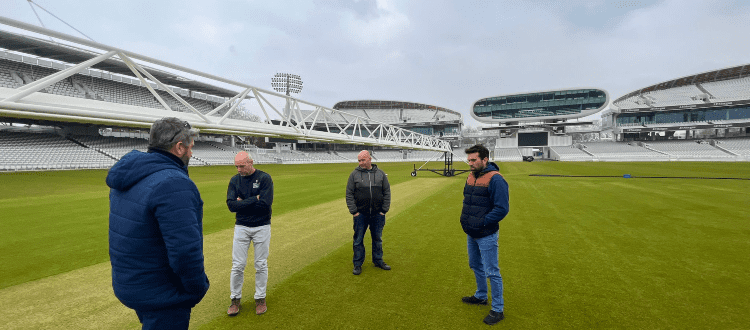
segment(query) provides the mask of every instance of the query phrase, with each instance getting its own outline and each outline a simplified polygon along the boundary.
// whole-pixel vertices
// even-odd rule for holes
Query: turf
[[[3,267],[3,275],[0,279],[0,289],[33,280],[108,261],[108,245],[107,238],[109,205],[108,199],[109,189],[105,184],[106,170],[89,170],[85,171],[63,171],[0,173],[0,212],[6,220],[0,221],[0,233],[4,233],[0,245],[0,263]],[[345,184],[349,173],[357,164],[326,164],[322,165],[261,165],[257,167],[271,174],[275,185],[274,216],[343,197]],[[229,179],[237,171],[231,166],[217,166],[213,167],[191,168],[191,176],[199,188],[204,204],[204,233],[208,234],[234,227],[233,216],[226,207],[226,191]],[[393,164],[395,172],[402,175],[392,175],[390,180],[393,185],[412,178],[407,174],[411,164]]]
[[[536,162],[499,164],[511,188],[511,210],[500,229],[500,264],[505,286],[506,317],[501,326],[520,328],[585,328],[740,329],[749,324],[750,261],[749,182],[721,180],[528,177],[528,174],[750,177],[750,163],[578,163]],[[466,263],[465,238],[458,223],[463,178],[441,178],[431,173],[420,172],[417,178],[408,177],[412,164],[382,164],[403,196],[409,196],[402,210],[389,217],[384,234],[385,259],[394,268],[389,273],[366,264],[362,276],[351,276],[351,235],[340,218],[320,237],[301,238],[300,232],[318,230],[315,225],[299,223],[278,224],[279,254],[268,295],[269,313],[259,317],[246,312],[235,318],[225,317],[228,273],[225,247],[212,248],[206,255],[212,286],[209,296],[194,310],[192,328],[231,329],[257,325],[272,328],[475,328],[489,308],[460,304],[460,297],[473,293],[473,277]],[[0,223],[0,255],[3,275],[0,279],[0,295],[54,289],[52,282],[76,283],[83,276],[107,285],[107,189],[103,185],[104,171],[51,172],[0,174],[0,214],[6,215]],[[343,207],[343,185],[353,164],[323,165],[259,165],[273,176],[276,187],[273,217],[297,219],[300,212],[326,224],[325,209]],[[224,203],[226,184],[234,170],[229,166],[190,169],[206,203],[205,224],[208,245],[230,241],[231,216]],[[108,291],[101,294],[108,297],[105,312],[122,321],[117,328],[137,328],[135,316],[122,309]],[[101,300],[79,302],[81,312],[103,309]],[[78,324],[62,315],[50,315],[49,325]],[[3,307],[5,319],[22,319],[21,314]],[[252,283],[252,271],[248,271],[246,282]],[[282,260],[300,254],[304,259]],[[246,295],[252,295],[252,286],[246,286]]]

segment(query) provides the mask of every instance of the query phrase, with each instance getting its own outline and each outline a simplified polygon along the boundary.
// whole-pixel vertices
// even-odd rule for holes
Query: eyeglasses
[[[175,133],[169,141],[172,142],[177,136],[179,134],[184,130],[182,128]],[[190,124],[186,121],[183,121],[183,127],[188,130],[192,129],[191,128]]]

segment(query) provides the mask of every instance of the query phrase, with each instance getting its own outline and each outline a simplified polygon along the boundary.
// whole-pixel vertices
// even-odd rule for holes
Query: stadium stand
[[[21,171],[67,169],[104,168],[112,166],[116,160],[93,149],[84,147],[72,141],[55,134],[45,133],[31,133],[0,131],[0,170],[7,171]]]
[[[16,88],[44,77],[56,72],[56,70],[33,65],[25,63],[21,63],[3,59],[0,59],[0,86],[8,88]],[[64,79],[42,90],[42,92],[50,93],[80,98],[84,98],[84,94],[74,88],[69,79]]]
[[[372,100],[360,100],[358,101],[344,101],[336,103],[333,108],[347,114],[351,114],[378,122],[393,125],[425,135],[456,138],[460,137],[462,117],[460,113],[449,109],[426,104],[396,101]],[[347,116],[342,114],[342,119]]]
[[[750,138],[735,138],[737,139],[716,140],[716,147],[720,149],[726,150],[726,151],[745,158],[745,160],[750,160]]]
[[[359,151],[336,151],[336,154],[345,159],[346,160],[353,162],[357,162],[357,157],[359,153]]]
[[[142,86],[139,80],[94,70],[85,70],[42,90],[42,92],[72,97],[94,99],[108,102],[160,109],[165,109],[146,87]],[[49,67],[4,59],[0,59],[0,87],[16,88],[48,76],[57,72],[63,68],[62,64],[55,63]],[[213,96],[202,94],[192,94],[188,91],[176,87],[172,89],[188,103],[202,113],[208,113],[223,102],[223,99]],[[165,91],[159,90],[157,84],[151,84],[172,110],[176,111],[189,112],[190,110]],[[49,61],[37,60],[38,63],[46,63]],[[57,69],[51,66],[62,66]]]
[[[566,147],[550,147],[552,158],[561,161],[591,161],[594,159],[592,155],[574,146],[570,146]]]
[[[276,159],[278,163],[291,164],[300,164],[309,163],[313,161],[303,153],[297,151],[287,150],[281,150],[283,151],[269,154]]]
[[[86,146],[118,160],[124,156],[124,155],[133,150],[147,151],[148,145],[148,140],[137,138],[125,138],[96,136],[73,136],[72,139]]]
[[[505,162],[518,162],[523,161],[523,159],[519,149],[515,148],[495,148],[494,151],[494,161]]]
[[[251,156],[255,164],[265,164],[278,163],[278,160],[269,153],[267,149],[263,149],[254,147],[246,147],[242,149],[247,151]]]
[[[584,150],[598,160],[617,161],[646,161],[667,160],[670,158],[667,154],[654,150],[645,148],[640,146],[623,143],[609,142],[595,142],[593,143],[587,143],[583,145]]]
[[[659,90],[644,93],[644,97],[650,99],[652,106],[664,106],[679,105],[698,104],[705,103],[701,100],[696,100],[693,98],[703,92],[695,85],[689,85],[669,89],[667,90]]]
[[[384,162],[395,162],[404,161],[404,153],[400,150],[377,150],[372,152],[373,156],[379,161]]]
[[[310,162],[317,163],[336,163],[349,162],[349,160],[342,157],[338,155],[332,151],[313,151],[309,152],[306,152],[305,155],[310,158]]]
[[[620,109],[638,108],[634,111],[619,112],[618,120],[611,120],[616,127],[660,127],[666,124],[714,125],[733,124],[733,131],[718,129],[715,137],[693,134],[692,138],[704,138],[703,144],[692,140],[676,140],[677,136],[659,136],[666,141],[639,140],[637,135],[634,142],[584,142],[578,145],[548,147],[550,158],[563,161],[588,161],[709,160],[721,161],[750,160],[750,138],[746,127],[735,123],[745,124],[750,117],[750,108],[738,101],[719,110],[701,109],[717,102],[750,100],[750,79],[746,73],[750,67],[740,66],[676,79],[644,88],[624,96],[613,102]],[[96,168],[107,168],[133,149],[146,151],[147,140],[140,138],[72,135],[65,137],[53,132],[35,133],[6,129],[0,131],[0,171]],[[392,101],[364,100],[339,102],[333,107],[340,112],[327,117],[327,121],[344,124],[355,115],[363,118],[369,128],[373,121],[394,125],[423,134],[461,138],[462,115],[455,111],[426,104]],[[43,89],[44,93],[159,109],[164,107],[139,80],[95,69],[87,69]],[[283,163],[321,163],[356,162],[358,151],[304,151],[257,148],[253,146],[238,148],[214,141],[196,141],[191,166],[214,165],[232,165],[234,155],[241,150],[247,150],[258,164]],[[0,88],[15,89],[60,71],[71,65],[35,57],[0,51]],[[384,162],[415,161],[443,161],[443,153],[414,150],[374,149],[373,154],[374,161]],[[201,113],[208,113],[227,99],[176,87],[168,87]],[[493,151],[493,162],[522,161],[520,148],[498,148]],[[172,110],[186,112],[192,111],[154,83],[149,84]],[[457,162],[467,159],[462,148],[455,148],[453,159]],[[683,105],[690,109],[697,104],[697,110],[661,110],[657,108]],[[310,110],[300,110],[303,118],[311,114]],[[529,112],[529,116],[546,115]]]
[[[666,154],[676,159],[687,160],[724,160],[737,158],[736,156],[723,151],[707,143],[697,143],[698,141],[653,141],[645,144],[646,148]]]
[[[750,99],[750,77],[728,80],[705,83],[701,85],[709,92],[712,97],[712,101],[729,101]]]
[[[429,151],[414,150],[410,152],[407,152],[407,156],[406,161],[444,161],[443,154],[444,153]]]
[[[196,141],[193,150],[193,157],[202,161],[209,165],[233,165],[235,154],[241,150],[230,146],[223,146],[219,147],[214,143],[202,141]]]

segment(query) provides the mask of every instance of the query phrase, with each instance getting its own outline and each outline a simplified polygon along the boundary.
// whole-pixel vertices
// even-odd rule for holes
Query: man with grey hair
[[[231,303],[227,311],[228,316],[235,316],[240,312],[244,273],[247,262],[249,246],[252,241],[254,250],[255,282],[255,291],[254,295],[257,315],[267,312],[266,297],[266,289],[268,277],[268,267],[267,263],[271,234],[271,221],[273,197],[273,183],[270,175],[254,167],[254,161],[246,151],[239,151],[235,157],[234,163],[238,173],[231,178],[228,187],[226,203],[230,211],[235,213],[235,224],[232,254],[232,265],[230,281],[230,295]]]
[[[358,155],[358,165],[349,176],[346,188],[346,203],[349,211],[353,218],[353,227],[354,231],[353,242],[353,275],[360,275],[362,271],[361,267],[365,259],[365,248],[363,242],[364,236],[369,226],[372,240],[372,260],[375,266],[384,270],[391,270],[390,266],[383,261],[382,234],[386,219],[385,214],[389,211],[391,199],[391,192],[387,175],[372,162],[372,158],[367,150],[362,150]]]
[[[124,305],[135,310],[143,329],[188,329],[191,310],[205,295],[210,285],[204,267],[202,222],[203,203],[196,185],[188,176],[187,166],[198,130],[192,129],[189,123],[173,117],[156,120],[151,127],[148,153],[134,150],[127,154],[110,169],[105,182],[110,188],[109,239],[109,251],[112,270],[112,283],[115,295]]]

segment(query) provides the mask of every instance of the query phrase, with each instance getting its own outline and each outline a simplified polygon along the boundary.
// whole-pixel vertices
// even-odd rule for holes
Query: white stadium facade
[[[626,145],[639,152],[632,155],[646,159],[651,157],[668,160],[691,160],[746,161],[750,160],[750,65],[741,65],[682,77],[651,85],[632,92],[618,98],[603,115],[603,129],[611,131],[618,146]]]
[[[0,29],[0,171],[27,171],[92,168],[108,168],[133,149],[146,151],[149,127],[157,118],[177,117],[202,130],[190,166],[230,165],[236,152],[247,149],[258,163],[318,163],[355,162],[358,149],[370,149],[376,161],[434,161],[451,149],[457,159],[466,159],[461,150],[471,144],[484,141],[492,151],[493,161],[547,160],[568,161],[668,161],[672,160],[750,161],[750,64],[683,77],[644,87],[612,101],[606,90],[599,88],[572,88],[486,97],[471,103],[470,114],[475,120],[489,125],[479,132],[466,131],[461,112],[434,105],[405,101],[377,100],[342,100],[330,108],[279,93],[219,77],[105,45],[1,17],[0,24],[43,35],[39,38]],[[602,112],[602,122],[580,120]],[[581,141],[582,133],[596,138]]]

